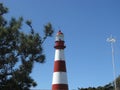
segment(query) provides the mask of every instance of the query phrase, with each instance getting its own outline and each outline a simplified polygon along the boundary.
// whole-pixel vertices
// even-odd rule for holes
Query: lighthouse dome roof
[[[57,34],[58,35],[62,34],[63,36],[63,34],[60,29]]]

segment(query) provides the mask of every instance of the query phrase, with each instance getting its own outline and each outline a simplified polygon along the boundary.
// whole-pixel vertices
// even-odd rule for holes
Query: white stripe
[[[67,79],[67,77],[66,72],[54,72],[53,75],[53,79],[52,84],[68,84]]]
[[[64,54],[64,50],[62,49],[56,49],[55,54],[55,61],[58,60],[65,60]]]

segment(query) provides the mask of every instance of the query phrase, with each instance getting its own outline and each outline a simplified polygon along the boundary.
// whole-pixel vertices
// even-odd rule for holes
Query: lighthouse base
[[[52,90],[68,90],[68,85],[66,84],[56,84],[52,85]]]

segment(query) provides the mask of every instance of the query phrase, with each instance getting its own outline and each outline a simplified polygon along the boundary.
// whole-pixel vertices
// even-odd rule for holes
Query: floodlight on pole
[[[113,70],[114,82],[114,86],[115,90],[117,90],[116,87],[117,89],[116,82],[116,74],[115,67],[115,63],[114,50],[114,45],[113,45],[116,41],[116,39],[112,37],[112,34],[111,37],[107,38],[107,42],[111,43],[112,55],[112,60]]]

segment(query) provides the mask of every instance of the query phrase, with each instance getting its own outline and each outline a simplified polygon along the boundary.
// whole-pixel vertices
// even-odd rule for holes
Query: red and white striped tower
[[[53,78],[52,85],[52,90],[68,90],[68,83],[67,78],[66,67],[64,53],[64,49],[66,46],[64,44],[64,36],[62,32],[60,31],[59,31],[56,36],[55,44],[54,49],[55,47],[55,53],[54,68]]]

